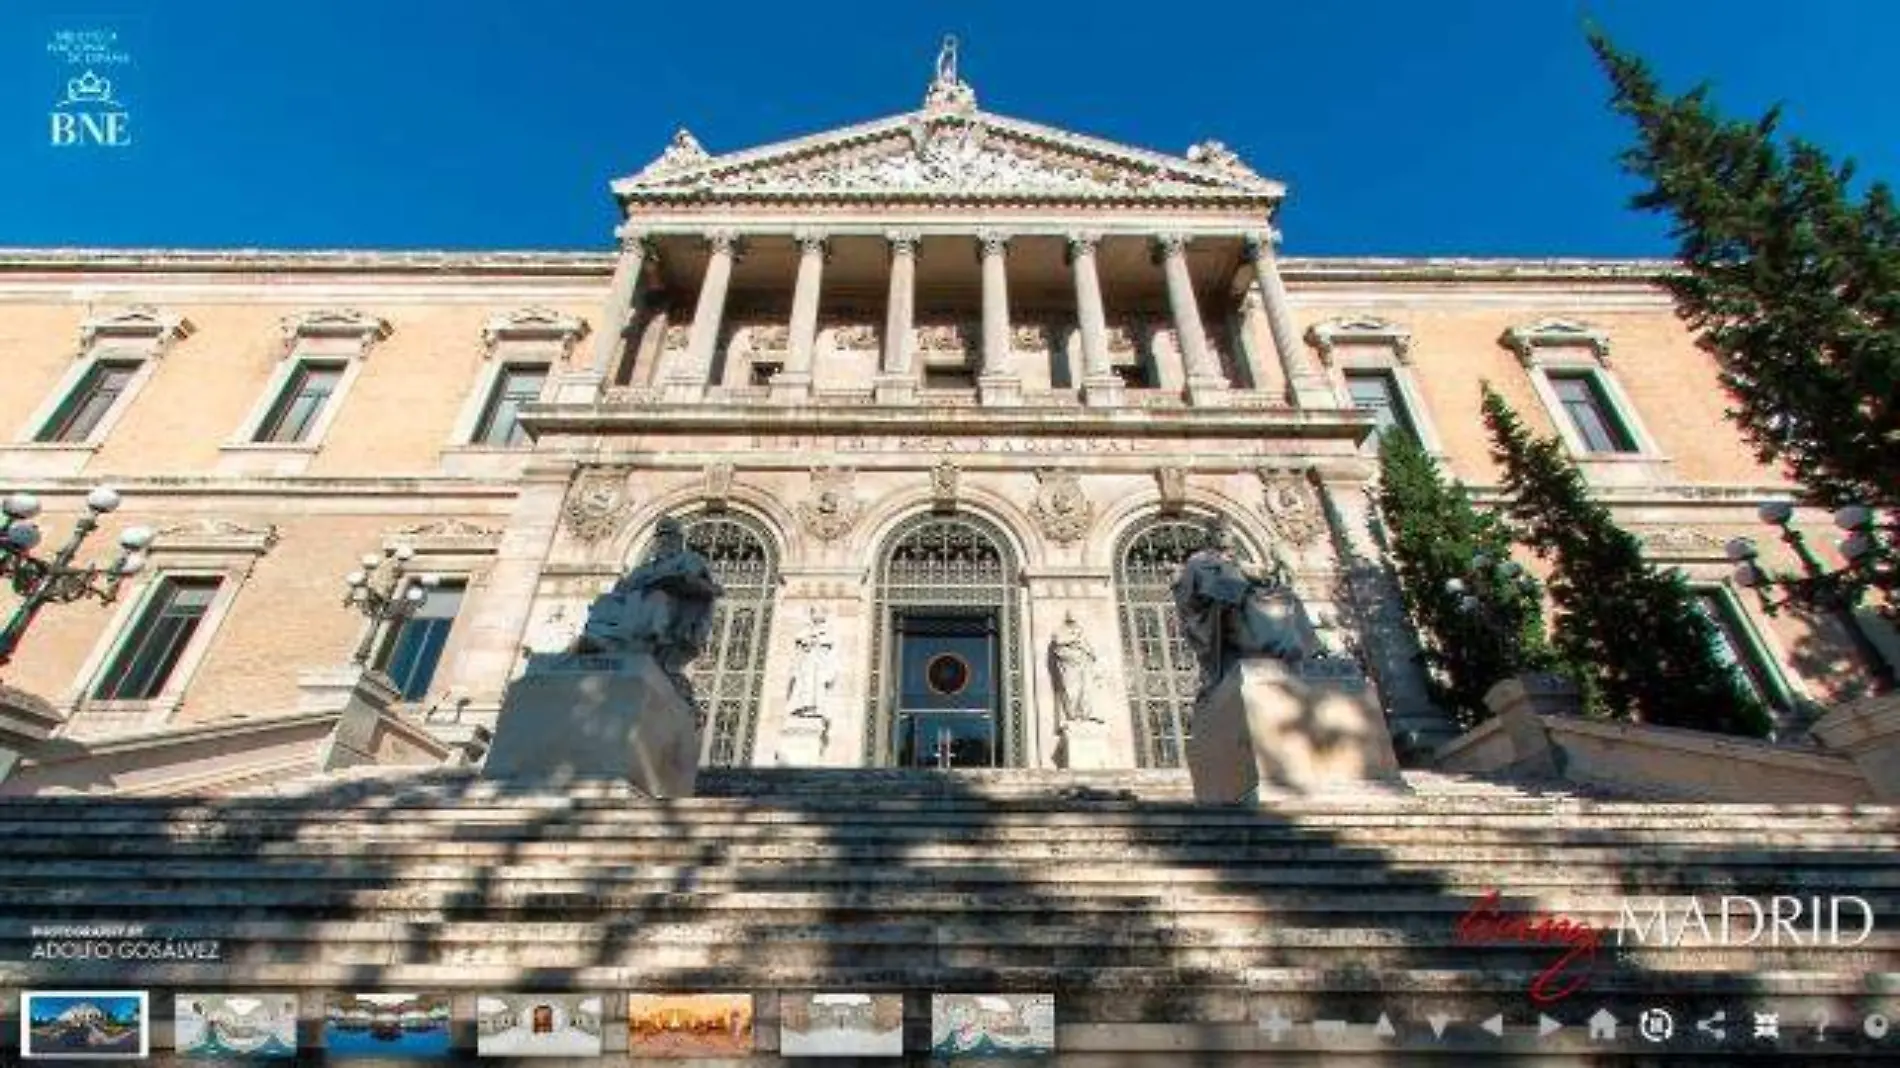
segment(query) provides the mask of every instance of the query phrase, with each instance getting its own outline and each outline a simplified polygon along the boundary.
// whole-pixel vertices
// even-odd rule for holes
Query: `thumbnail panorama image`
[[[69,1059],[113,1059],[145,1056],[149,1045],[148,999],[145,992],[118,991],[33,992],[23,995],[21,1009],[21,1052],[28,1058]]]
[[[173,1043],[179,1055],[197,1058],[291,1058],[297,1056],[299,1005],[297,995],[277,993],[216,993],[182,992],[175,995]]]
[[[452,1034],[452,1009],[447,995],[379,992],[331,995],[326,999],[322,1029],[322,1047],[329,1057],[431,1058],[448,1056]]]

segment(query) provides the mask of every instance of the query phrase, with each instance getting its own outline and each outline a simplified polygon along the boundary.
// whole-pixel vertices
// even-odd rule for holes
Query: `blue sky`
[[[1365,0],[1319,3],[1271,0],[1209,5],[902,0],[874,3],[573,0],[331,0],[310,4],[199,0],[11,0],[0,14],[0,245],[604,249],[615,217],[606,182],[643,166],[682,122],[718,153],[917,107],[942,33],[963,38],[963,69],[986,109],[1168,151],[1215,136],[1292,189],[1282,221],[1290,254],[1655,256],[1670,251],[1662,222],[1626,210],[1631,185],[1613,164],[1628,130],[1603,107],[1605,92],[1579,28],[1586,10],[1678,88],[1708,77],[1726,109],[1751,115],[1784,101],[1790,128],[1884,178],[1900,175],[1900,114],[1888,70],[1900,6],[1875,0],[1593,0]],[[61,30],[108,30],[127,63],[98,66],[132,119],[130,147],[53,147],[48,114],[82,67],[47,49]]]

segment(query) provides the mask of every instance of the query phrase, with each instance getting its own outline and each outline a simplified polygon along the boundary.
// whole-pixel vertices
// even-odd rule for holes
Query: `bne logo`
[[[112,83],[88,69],[83,75],[68,82],[65,96],[50,114],[52,146],[59,147],[94,145],[106,147],[126,147],[132,144],[129,115],[112,96]]]

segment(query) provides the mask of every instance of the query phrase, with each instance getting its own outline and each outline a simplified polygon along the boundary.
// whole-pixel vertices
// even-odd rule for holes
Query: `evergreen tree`
[[[1642,558],[1639,541],[1616,525],[1607,507],[1590,498],[1585,480],[1555,438],[1533,437],[1503,399],[1485,384],[1483,410],[1519,537],[1555,566],[1549,589],[1558,611],[1555,642],[1560,653],[1584,672],[1587,686],[1611,716],[1632,721],[1761,737],[1773,726],[1767,714],[1716,655],[1714,625],[1696,609],[1692,593],[1678,574],[1661,571]]]
[[[1611,107],[1636,125],[1636,144],[1621,157],[1626,170],[1647,184],[1632,206],[1670,216],[1684,270],[1666,280],[1680,315],[1696,333],[1699,344],[1721,361],[1723,382],[1737,404],[1730,411],[1764,462],[1782,461],[1822,504],[1857,502],[1885,512],[1889,545],[1900,529],[1900,215],[1888,185],[1875,181],[1857,201],[1851,194],[1855,169],[1802,140],[1777,138],[1778,108],[1755,122],[1728,120],[1710,105],[1706,85],[1677,97],[1664,94],[1643,61],[1617,50],[1602,33],[1591,31],[1590,42],[1613,87]],[[1890,555],[1866,563],[1891,615],[1900,614],[1900,560]]]
[[[1389,433],[1381,441],[1380,503],[1406,609],[1422,639],[1423,655],[1437,703],[1453,711],[1463,728],[1470,728],[1491,715],[1482,698],[1494,684],[1521,672],[1553,670],[1558,664],[1544,632],[1541,590],[1510,557],[1511,533],[1500,517],[1476,507],[1462,483],[1446,481],[1435,462],[1409,434]]]

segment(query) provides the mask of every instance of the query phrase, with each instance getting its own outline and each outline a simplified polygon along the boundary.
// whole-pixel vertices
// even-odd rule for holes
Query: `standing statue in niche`
[[[790,716],[824,720],[824,703],[835,685],[839,674],[835,640],[825,610],[814,606],[810,611],[808,624],[795,639],[795,660],[789,686],[787,709]]]
[[[693,701],[692,689],[684,668],[703,651],[712,626],[714,603],[725,591],[714,578],[706,558],[686,545],[683,525],[671,517],[663,517],[656,526],[656,551],[650,559],[624,576],[590,608],[585,625],[570,652],[576,655],[609,655],[648,652],[687,702]]]
[[[1072,612],[1067,612],[1063,623],[1051,640],[1048,656],[1061,725],[1065,728],[1075,722],[1105,722],[1092,708],[1091,691],[1095,680],[1096,654]]]
[[[1200,705],[1241,659],[1268,656],[1296,664],[1320,648],[1303,608],[1292,588],[1290,570],[1277,553],[1268,568],[1248,564],[1237,558],[1233,530],[1225,519],[1216,518],[1208,524],[1207,543],[1187,558],[1173,579],[1172,592],[1183,635],[1195,654],[1201,670],[1201,683],[1195,702]]]

